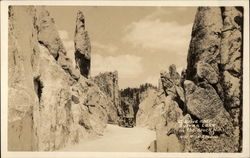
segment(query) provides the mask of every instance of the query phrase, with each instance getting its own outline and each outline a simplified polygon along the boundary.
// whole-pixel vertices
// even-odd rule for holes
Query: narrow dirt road
[[[60,151],[77,151],[96,152],[149,152],[148,147],[153,140],[155,140],[155,132],[147,129],[138,127],[130,128],[125,128],[114,125],[112,125],[108,124],[103,136],[101,136],[92,140],[83,140],[78,144],[66,147]]]

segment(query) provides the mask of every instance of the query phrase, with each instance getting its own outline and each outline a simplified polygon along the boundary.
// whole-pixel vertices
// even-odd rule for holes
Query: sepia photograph
[[[1,28],[1,63],[1,113],[5,115],[1,120],[2,125],[1,132],[6,134],[1,143],[1,149],[4,145],[7,153],[14,153],[6,157],[19,157],[19,153],[40,153],[39,157],[47,157],[41,153],[76,154],[97,154],[109,157],[125,157],[128,153],[135,157],[145,156],[149,157],[166,156],[171,153],[192,154],[226,154],[217,156],[226,157],[231,153],[239,157],[249,156],[249,12],[248,1],[228,5],[223,3],[200,5],[184,5],[169,3],[147,5],[131,3],[127,5],[103,1],[100,5],[96,3],[79,4],[59,3],[9,3],[1,4],[1,25],[5,19],[5,26]]]

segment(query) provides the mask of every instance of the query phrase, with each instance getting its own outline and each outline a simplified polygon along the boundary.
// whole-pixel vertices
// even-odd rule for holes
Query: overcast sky
[[[91,76],[95,76],[100,72],[111,71],[118,70],[119,84],[120,88],[133,87],[137,87],[141,84],[148,82],[157,85],[160,71],[165,69],[166,70],[170,64],[176,64],[178,70],[180,71],[186,67],[186,62],[188,47],[191,37],[191,31],[196,11],[196,7],[85,7],[55,7],[49,6],[51,7],[46,7],[49,11],[54,19],[58,30],[68,54],[72,58],[74,58],[74,43],[73,43],[75,27],[76,15],[78,10],[82,11],[85,17],[86,29],[89,33],[92,48],[91,57]]]

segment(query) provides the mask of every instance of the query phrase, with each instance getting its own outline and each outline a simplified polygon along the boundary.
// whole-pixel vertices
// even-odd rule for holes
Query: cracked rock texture
[[[190,44],[187,61],[187,70],[183,72],[181,77],[174,72],[174,66],[170,66],[169,73],[163,71],[161,74],[162,87],[169,101],[165,106],[169,108],[175,105],[171,113],[164,118],[162,125],[158,125],[158,130],[156,127],[156,131],[160,136],[156,139],[158,151],[176,151],[199,152],[240,152],[242,149],[242,93],[242,52],[243,44],[242,40],[243,26],[243,7],[199,7],[197,11],[192,31],[192,38]],[[192,132],[186,127],[181,130],[178,121],[173,121],[177,119],[181,122],[190,121],[194,126]],[[203,127],[205,121],[209,121],[212,127]],[[171,138],[174,143],[171,143],[169,148],[169,141],[171,133],[175,135]],[[169,125],[168,119],[172,120]],[[172,133],[170,129],[173,125]],[[217,136],[210,138],[208,136]],[[204,129],[209,130],[204,132]]]
[[[243,31],[243,7],[198,7],[193,27],[187,60],[187,67],[180,76],[176,71],[175,65],[170,65],[169,70],[161,72],[161,83],[159,87],[158,93],[163,95],[154,96],[160,100],[160,104],[151,103],[151,106],[140,105],[140,109],[138,115],[142,113],[144,109],[150,109],[146,111],[152,111],[149,115],[154,116],[155,110],[159,115],[151,119],[159,122],[154,124],[156,132],[156,152],[238,152],[242,151],[242,82],[243,70],[242,65],[243,43],[242,39]],[[146,119],[142,119],[141,124],[147,125]]]
[[[8,87],[9,85],[8,98],[9,102],[8,107],[8,149],[11,151],[50,151],[57,150],[68,144],[78,143],[80,139],[102,135],[108,120],[109,99],[92,80],[80,75],[79,70],[73,68],[71,62],[68,57],[54,24],[54,21],[44,7],[22,6],[9,6],[9,27],[8,68],[9,78]]]

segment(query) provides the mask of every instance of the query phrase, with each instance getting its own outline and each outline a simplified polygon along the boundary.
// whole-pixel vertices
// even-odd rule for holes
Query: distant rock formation
[[[71,62],[68,57],[54,24],[54,21],[44,7],[24,6],[9,6],[9,22],[8,75],[8,148],[11,151],[49,151],[58,150],[68,144],[77,143],[80,139],[98,135],[102,135],[108,120],[109,99],[92,80],[81,76],[79,70],[73,68]],[[76,52],[81,52],[81,41],[76,39]],[[77,28],[78,32],[77,37],[81,27],[78,23]]]
[[[243,28],[243,7],[199,7],[195,18],[187,61],[188,63],[186,71],[180,76],[175,70],[175,66],[169,66],[169,72],[162,72],[161,77],[162,85],[166,98],[164,102],[163,111],[162,115],[158,117],[159,122],[156,126],[157,137],[156,141],[157,147],[157,151],[162,152],[171,152],[180,151],[193,152],[240,152],[242,148],[242,58],[243,44],[242,40]],[[188,127],[189,125],[193,128]]]
[[[124,113],[125,118],[126,116],[130,117],[134,117],[134,121],[136,122],[137,120],[136,118],[138,110],[139,110],[140,103],[144,101],[147,97],[151,97],[150,94],[151,94],[150,90],[156,91],[157,88],[151,84],[147,83],[140,85],[140,87],[138,88],[127,88],[123,89],[120,91],[121,95],[121,106]]]
[[[77,16],[76,22],[75,37],[74,41],[75,49],[75,60],[77,69],[79,69],[82,75],[87,78],[89,77],[90,70],[91,50],[90,38],[89,40],[88,32],[85,29],[85,19],[83,13],[80,11],[78,11]]]
[[[109,97],[112,103],[107,107],[109,112],[108,111],[109,122],[112,123],[117,123],[117,122],[119,118],[122,114],[121,105],[120,105],[121,103],[119,91],[118,80],[118,72],[116,71],[112,72],[109,72],[101,73],[94,77],[94,81],[99,87],[101,91]]]

